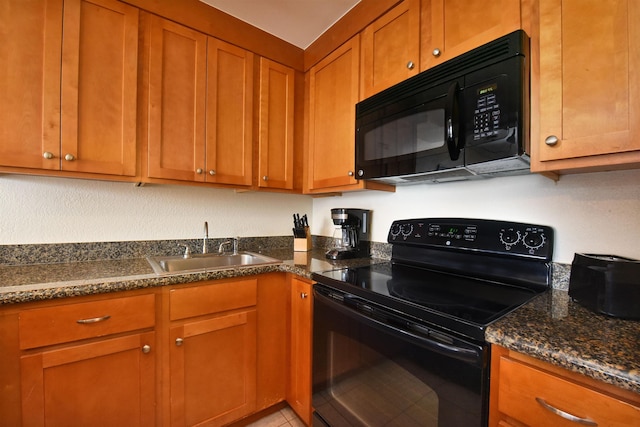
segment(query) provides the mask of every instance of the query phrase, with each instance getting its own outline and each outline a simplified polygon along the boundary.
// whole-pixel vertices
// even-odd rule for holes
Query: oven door
[[[470,343],[434,330],[358,297],[316,284],[314,288],[313,389],[314,426],[379,426],[394,425],[439,426],[486,426],[488,414],[488,346]]]

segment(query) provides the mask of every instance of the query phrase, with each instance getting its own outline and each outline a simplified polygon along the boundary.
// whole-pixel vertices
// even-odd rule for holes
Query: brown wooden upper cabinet
[[[422,40],[420,69],[425,70],[520,28],[521,24],[520,0],[498,0],[494,1],[476,0],[423,0],[421,23]]]
[[[540,28],[534,42],[539,38],[539,64],[533,68],[532,94],[539,94],[539,107],[539,127],[532,127],[532,169],[537,172],[597,169],[640,165],[640,78],[637,72],[640,67],[640,50],[636,47],[640,36],[640,4],[633,0],[588,1],[574,0],[539,0]]]
[[[418,73],[420,65],[420,0],[406,0],[365,28],[361,34],[361,98],[364,99]]]
[[[264,188],[293,189],[294,137],[294,105],[295,73],[293,69],[265,58],[260,58],[260,74],[259,129],[258,144],[259,148],[258,181],[258,186]]]
[[[360,37],[357,35],[337,49],[309,70],[308,152],[306,188],[308,192],[332,190],[341,191],[346,185],[354,188],[359,185],[354,173],[355,159],[354,145],[355,133],[355,106],[359,98],[359,59]]]
[[[150,178],[241,185],[251,185],[253,82],[253,54],[249,52],[162,18],[148,15],[145,21],[149,27],[149,47],[147,68],[148,78],[148,122],[146,127],[148,148],[147,174]]]
[[[3,30],[0,36],[4,66],[0,70],[0,96],[3,101],[0,107],[0,165],[8,167],[38,169],[130,176],[136,175],[136,112],[138,33],[138,9],[113,0],[64,0],[51,0],[29,1],[9,0],[0,9],[0,23]]]

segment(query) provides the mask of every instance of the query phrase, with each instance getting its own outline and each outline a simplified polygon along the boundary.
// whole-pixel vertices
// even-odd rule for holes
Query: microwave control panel
[[[426,219],[414,219],[394,221],[389,231],[388,242],[394,244],[429,247],[448,248],[457,250],[509,255],[551,260],[553,249],[553,228],[546,226],[503,221],[456,218],[430,218]]]
[[[506,118],[505,109],[508,104],[506,100],[507,93],[506,82],[504,82],[504,75],[496,79],[483,84],[473,86],[465,91],[465,96],[469,96],[467,108],[467,113],[473,118],[468,121],[472,127],[471,144],[488,140],[503,139],[509,136],[509,131]]]

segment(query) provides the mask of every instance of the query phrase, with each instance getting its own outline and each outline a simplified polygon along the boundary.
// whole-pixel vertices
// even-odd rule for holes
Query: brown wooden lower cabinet
[[[0,307],[0,425],[40,425],[215,426],[228,424],[272,406],[287,401],[305,423],[311,424],[311,282],[291,274],[278,272],[246,277],[207,281],[152,289],[11,305]]]
[[[289,385],[287,393],[287,401],[303,422],[310,426],[312,415],[311,390],[312,336],[312,321],[313,295],[311,283],[297,278],[291,278],[291,297],[290,361],[290,368]]]
[[[155,340],[153,331],[84,344],[76,344],[57,349],[45,350],[24,356],[20,360],[22,379],[22,425],[31,426],[107,425],[150,426],[155,425],[155,358],[150,346]]]
[[[640,425],[640,396],[635,393],[623,390],[518,353],[493,345],[492,352],[490,407],[490,426],[532,426],[567,427],[579,425],[618,427]]]

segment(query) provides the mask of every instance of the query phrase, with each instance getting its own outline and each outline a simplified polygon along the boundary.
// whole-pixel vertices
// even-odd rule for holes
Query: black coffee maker
[[[333,222],[337,227],[333,236],[333,246],[326,253],[327,259],[344,259],[370,256],[370,222],[371,210],[355,209],[335,208],[331,210],[331,217]]]

